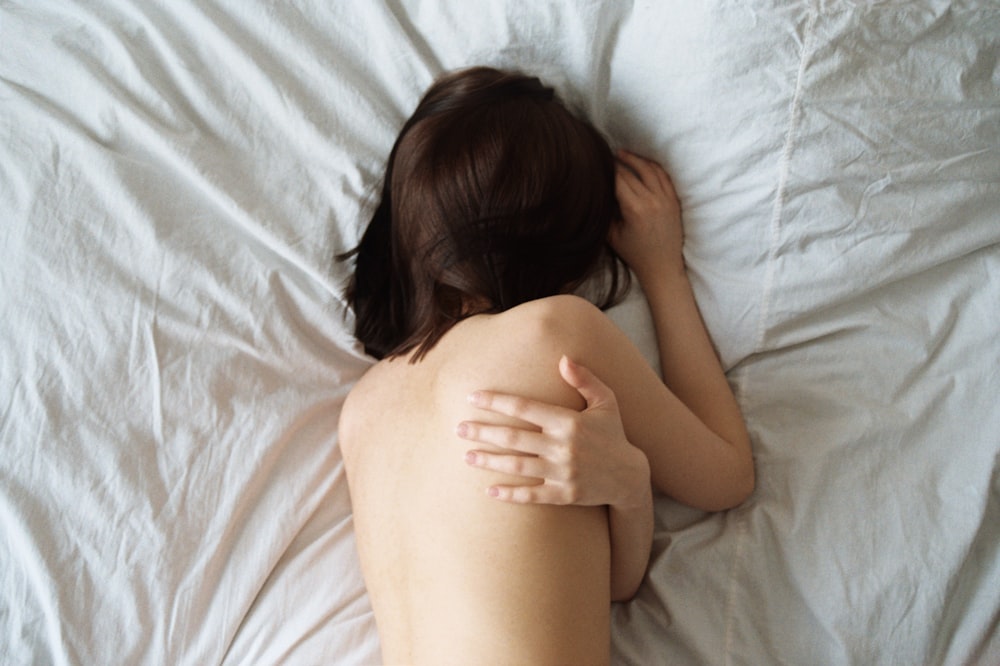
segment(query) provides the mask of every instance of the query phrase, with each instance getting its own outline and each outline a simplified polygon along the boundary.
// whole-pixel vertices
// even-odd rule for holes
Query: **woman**
[[[645,573],[652,539],[652,487],[692,506],[718,511],[739,504],[753,489],[753,468],[746,430],[697,309],[683,266],[680,209],[668,176],[657,164],[622,151],[616,159],[598,132],[569,113],[536,78],[477,67],[446,76],[430,88],[404,127],[390,155],[380,204],[362,240],[349,295],[356,313],[356,335],[379,361],[359,382],[345,403],[340,424],[341,444],[351,493],[358,547],[387,663],[607,663],[610,601],[631,599]],[[622,332],[595,306],[571,293],[597,272],[605,275],[601,306],[615,303],[628,280],[618,257],[628,263],[647,295],[655,321],[664,379],[660,381]]]

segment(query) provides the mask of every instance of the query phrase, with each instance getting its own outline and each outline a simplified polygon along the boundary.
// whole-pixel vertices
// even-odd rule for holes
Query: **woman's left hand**
[[[513,453],[496,453],[471,449],[466,455],[467,464],[475,467],[542,481],[533,485],[499,485],[488,488],[489,495],[506,502],[570,505],[608,505],[625,507],[643,502],[650,490],[649,465],[644,453],[627,441],[614,392],[590,371],[563,356],[559,365],[560,375],[586,399],[586,408],[582,411],[491,391],[478,391],[470,396],[470,402],[478,408],[513,417],[534,425],[537,429],[469,422],[460,423],[456,432],[465,439],[490,444],[509,450]]]

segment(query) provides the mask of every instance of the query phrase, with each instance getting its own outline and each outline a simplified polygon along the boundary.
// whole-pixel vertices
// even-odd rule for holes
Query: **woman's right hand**
[[[609,239],[615,250],[636,274],[641,282],[658,271],[683,271],[683,231],[679,201],[669,176],[659,164],[624,150],[617,152],[616,192],[623,219],[612,227]]]

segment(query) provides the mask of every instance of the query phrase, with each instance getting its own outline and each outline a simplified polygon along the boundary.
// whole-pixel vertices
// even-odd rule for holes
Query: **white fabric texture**
[[[754,446],[759,486],[749,501],[728,513],[703,514],[660,498],[650,571],[635,601],[613,607],[613,661],[617,664],[1000,664],[1000,7],[994,2],[750,2],[430,1],[261,2],[0,0],[0,662],[15,664],[377,664],[378,637],[358,565],[336,427],[342,399],[370,363],[357,349],[342,292],[349,267],[332,259],[359,240],[394,138],[430,81],[445,71],[477,63],[535,72],[619,145],[663,161],[674,179],[686,213],[686,256],[696,295],[746,417]],[[638,291],[610,314],[654,363],[657,356],[647,309]]]

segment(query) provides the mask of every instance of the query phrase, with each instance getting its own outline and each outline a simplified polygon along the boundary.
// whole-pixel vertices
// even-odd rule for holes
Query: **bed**
[[[355,552],[350,501],[337,440],[338,409],[370,363],[351,337],[352,319],[343,294],[349,267],[333,258],[358,242],[394,137],[426,86],[443,71],[480,63],[535,72],[619,145],[661,160],[671,173],[685,208],[687,262],[697,297],[753,436],[758,483],[752,498],[729,513],[704,514],[659,497],[651,567],[635,600],[612,608],[614,664],[1000,664],[1000,6],[991,1],[815,2],[372,1],[316,2],[0,0],[0,664],[371,664],[379,662],[379,640]],[[610,314],[655,364],[655,345],[643,296],[636,290]]]

